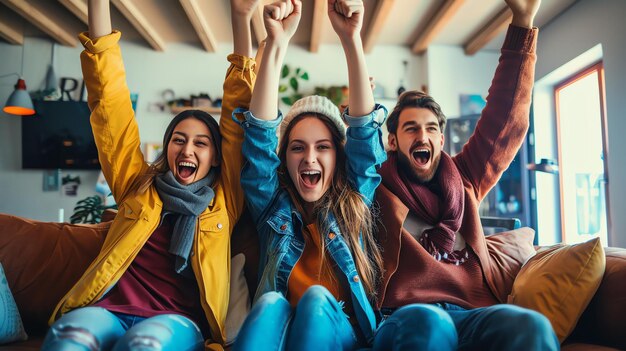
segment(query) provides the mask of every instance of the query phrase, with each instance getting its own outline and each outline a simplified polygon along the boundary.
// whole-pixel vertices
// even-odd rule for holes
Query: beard
[[[420,183],[426,183],[431,181],[434,177],[439,165],[441,157],[441,152],[436,155],[432,160],[430,169],[424,170],[417,170],[413,167],[411,159],[401,151],[398,150],[397,153],[398,156],[399,170],[404,174],[411,180]]]

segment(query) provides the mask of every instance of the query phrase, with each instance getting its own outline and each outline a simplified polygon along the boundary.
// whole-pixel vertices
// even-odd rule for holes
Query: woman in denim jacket
[[[288,42],[295,31],[300,17],[301,5],[300,0],[290,0],[266,6],[263,13],[268,37],[249,111],[243,111],[245,136],[242,150],[245,160],[241,179],[248,205],[260,237],[260,281],[255,298],[255,304],[238,335],[233,350],[351,350],[371,342],[376,322],[371,304],[379,271],[380,255],[372,235],[372,216],[370,209],[374,192],[380,181],[375,168],[386,160],[380,127],[386,111],[374,103],[359,33],[363,17],[363,2],[339,0],[329,2],[329,16],[334,29],[340,37],[349,66],[349,110],[343,115],[349,126],[347,131],[338,109],[330,100],[319,96],[310,96],[297,101],[283,120],[280,111],[276,118],[278,81]],[[280,124],[281,141],[278,153],[276,130]]]

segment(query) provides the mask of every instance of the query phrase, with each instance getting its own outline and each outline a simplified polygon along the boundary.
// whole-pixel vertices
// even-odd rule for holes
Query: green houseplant
[[[72,224],[81,223],[91,224],[100,223],[102,214],[104,210],[109,209],[117,209],[117,205],[111,205],[107,206],[103,203],[102,198],[98,195],[94,195],[78,201],[74,208],[74,212],[69,219]]]
[[[347,98],[348,94],[348,88],[345,86],[341,86],[319,87],[320,86],[314,88],[314,94],[326,97],[339,107]]]
[[[285,64],[282,68],[281,73],[281,82],[279,86],[279,93],[286,94],[280,98],[282,102],[288,105],[291,105],[304,96],[299,92],[300,84],[300,80],[308,81],[309,77],[308,73],[299,67],[293,69],[289,66]]]

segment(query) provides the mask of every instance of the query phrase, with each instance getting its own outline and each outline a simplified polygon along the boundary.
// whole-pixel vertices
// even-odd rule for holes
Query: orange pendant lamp
[[[35,112],[32,100],[29,94],[26,89],[26,85],[24,80],[20,77],[17,82],[15,86],[15,90],[11,94],[8,99],[3,109],[4,113],[21,116],[34,115]]]

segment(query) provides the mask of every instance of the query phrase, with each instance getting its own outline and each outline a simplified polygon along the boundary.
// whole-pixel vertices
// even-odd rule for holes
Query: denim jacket
[[[244,139],[242,150],[245,159],[241,177],[241,182],[250,212],[256,224],[260,240],[260,280],[255,297],[255,301],[264,293],[274,291],[287,295],[289,277],[304,248],[303,221],[286,191],[280,188],[277,172],[280,162],[276,152],[278,143],[276,131],[282,120],[281,112],[275,120],[266,121],[255,118],[251,112],[238,109],[234,113],[244,113],[245,119],[241,124],[244,130]],[[345,148],[347,159],[346,165],[349,182],[364,198],[367,204],[371,205],[375,191],[381,180],[375,169],[386,159],[380,128],[388,112],[382,105],[376,105],[374,111],[364,117],[353,117],[343,114],[348,126]],[[326,249],[340,271],[338,279],[348,283],[351,293],[352,303],[358,323],[365,337],[371,342],[376,323],[373,310],[360,279],[351,253],[341,233],[336,219],[332,215],[327,220],[329,231],[323,234]],[[377,117],[382,112],[382,118]]]

